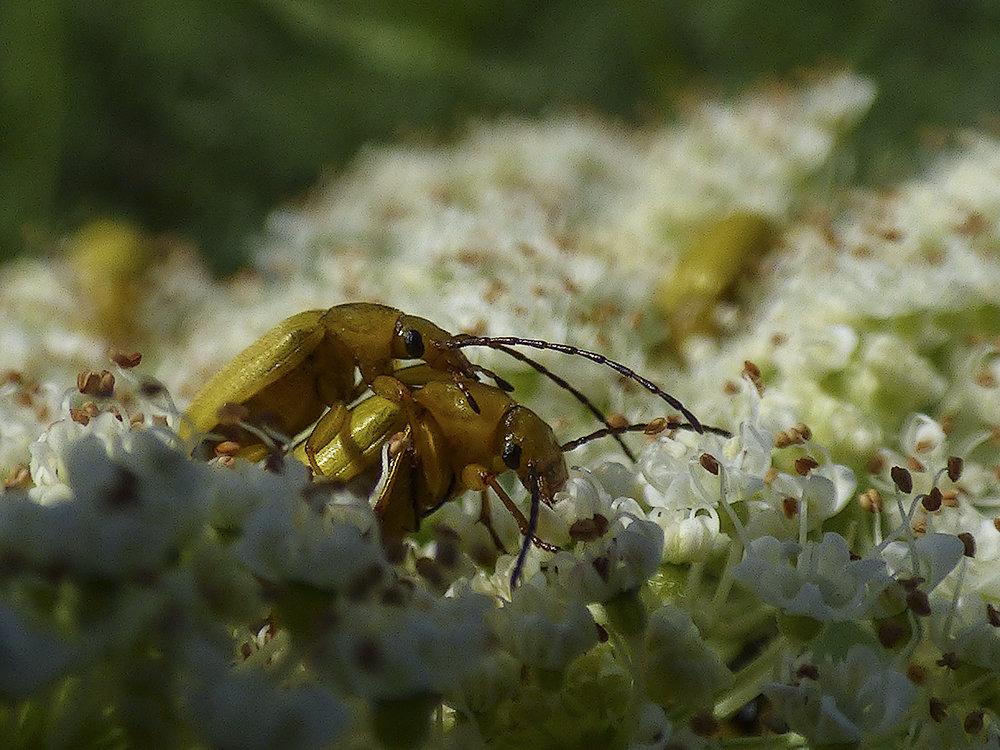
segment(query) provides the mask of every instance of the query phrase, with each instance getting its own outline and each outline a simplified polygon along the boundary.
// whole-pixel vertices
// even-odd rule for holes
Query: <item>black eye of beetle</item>
[[[508,440],[505,444],[501,456],[503,461],[506,466],[512,470],[518,470],[521,460],[521,446]]]
[[[405,349],[409,358],[417,359],[423,356],[425,349],[421,334],[415,329],[409,328],[402,331],[402,336]]]

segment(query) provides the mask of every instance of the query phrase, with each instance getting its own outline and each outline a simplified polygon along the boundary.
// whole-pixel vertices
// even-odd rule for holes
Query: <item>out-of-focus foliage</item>
[[[1000,47],[1000,7],[987,0],[893,4],[862,0],[823,5],[800,0],[771,4],[708,0],[597,0],[583,6],[571,0],[549,2],[457,0],[430,3],[305,0],[180,0],[165,4],[142,0],[0,0],[3,11],[0,111],[4,135],[0,149],[0,257],[16,252],[36,228],[62,228],[103,212],[130,217],[151,230],[177,230],[200,240],[217,271],[231,270],[240,263],[245,239],[269,207],[314,183],[322,169],[344,163],[362,144],[418,133],[441,137],[470,117],[507,112],[533,114],[577,105],[629,120],[661,119],[679,94],[707,86],[725,89],[830,61],[848,64],[876,80],[882,95],[856,137],[859,162],[869,180],[895,176],[912,161],[918,127],[964,125],[992,112],[1000,79],[994,51]]]

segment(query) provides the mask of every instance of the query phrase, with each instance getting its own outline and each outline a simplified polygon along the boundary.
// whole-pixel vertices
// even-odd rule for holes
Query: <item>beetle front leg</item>
[[[489,472],[482,466],[470,465],[463,470],[462,479],[466,487],[483,490],[487,487],[492,488],[501,501],[517,522],[522,535],[530,536],[532,543],[541,549],[552,552],[562,551],[560,547],[539,538],[534,534],[529,521],[496,479],[496,475]]]

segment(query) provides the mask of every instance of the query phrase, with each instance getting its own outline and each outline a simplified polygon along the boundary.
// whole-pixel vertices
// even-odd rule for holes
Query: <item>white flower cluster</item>
[[[341,747],[720,747],[736,732],[812,745],[985,747],[999,735],[994,684],[1000,657],[1000,459],[997,448],[1000,312],[1000,143],[973,136],[934,172],[887,195],[858,194],[838,217],[793,213],[812,199],[808,178],[837,156],[836,141],[874,96],[870,83],[843,73],[800,89],[763,92],[733,104],[705,102],[679,124],[642,137],[580,119],[482,125],[452,147],[371,151],[304,211],[277,213],[259,256],[260,270],[225,286],[211,283],[177,248],[159,265],[95,278],[102,265],[81,251],[72,262],[22,262],[5,270],[0,306],[0,465],[6,485],[0,505],[0,698],[15,708],[0,715],[0,738],[67,748],[84,736],[96,746]],[[526,518],[540,501],[536,546],[529,543],[517,587],[510,589],[524,537],[491,488],[483,497],[450,493],[400,549],[384,541],[365,486],[312,482],[306,466],[277,452],[259,466],[224,452],[208,463],[190,459],[168,391],[183,403],[230,357],[285,315],[359,299],[385,302],[454,330],[527,336],[597,350],[666,385],[712,429],[700,434],[689,425],[623,437],[636,462],[606,438],[565,454],[570,479],[537,499],[508,471],[498,481]],[[657,313],[664,276],[697,259],[690,234],[733,212],[751,212],[781,229],[782,240],[735,304],[708,295],[715,328],[670,343],[676,360],[660,357],[677,321]],[[619,381],[599,365],[543,351],[537,358],[606,411],[636,425],[673,410],[627,377]],[[464,350],[514,383],[513,396],[567,438],[592,431],[579,404],[533,369],[495,351]],[[116,298],[131,305],[128,338],[144,345],[140,370],[87,375],[116,340],[101,330],[121,316]],[[101,251],[132,235],[106,226],[72,240]],[[73,300],[97,295],[105,312],[81,317]],[[485,466],[502,466],[495,444],[476,447]],[[29,731],[14,716],[46,716]]]

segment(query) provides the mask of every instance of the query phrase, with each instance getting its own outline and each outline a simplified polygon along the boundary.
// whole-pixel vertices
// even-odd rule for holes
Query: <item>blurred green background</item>
[[[131,219],[148,231],[173,231],[197,241],[215,271],[224,274],[240,267],[248,241],[270,208],[305,191],[323,172],[341,166],[364,144],[416,138],[446,142],[469,118],[508,113],[535,115],[575,108],[638,124],[667,120],[679,95],[693,90],[727,94],[757,80],[790,76],[803,67],[846,64],[876,80],[880,98],[853,137],[860,179],[873,184],[899,178],[919,167],[926,133],[944,133],[958,125],[991,125],[1000,92],[1000,4],[994,0],[847,0],[830,4],[804,0],[767,3],[730,0],[552,0],[442,0],[438,2],[289,0],[0,0],[2,59],[0,63],[0,257],[51,247],[51,238],[99,215]]]

